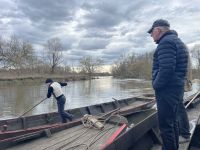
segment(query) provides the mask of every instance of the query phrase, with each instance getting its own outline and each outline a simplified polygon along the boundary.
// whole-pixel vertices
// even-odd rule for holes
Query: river
[[[112,97],[113,98],[118,99],[125,98],[142,95],[144,93],[149,93],[153,92],[150,81],[143,80],[139,79],[117,79],[110,77],[101,77],[98,79],[89,80],[81,81],[72,81],[68,82],[68,86],[62,88],[67,100],[66,102],[65,109],[69,109],[74,108],[81,107],[104,102],[113,101]],[[9,84],[5,86],[0,86],[0,119],[14,118],[19,116],[32,107],[46,97],[47,90],[47,86],[43,83],[34,85],[29,83],[24,83],[20,84]],[[57,107],[56,100],[52,97],[43,102],[27,114],[28,115],[46,113],[50,112],[57,111]],[[199,82],[195,82],[193,85],[193,92],[200,89]]]

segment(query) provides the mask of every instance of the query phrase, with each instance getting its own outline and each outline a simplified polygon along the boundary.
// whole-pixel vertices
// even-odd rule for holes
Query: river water
[[[113,98],[118,99],[125,98],[142,95],[144,93],[149,93],[153,92],[150,81],[143,80],[139,79],[117,79],[110,77],[100,77],[99,79],[80,81],[72,81],[68,82],[68,86],[62,88],[67,100],[66,102],[65,109],[69,109],[74,108],[81,107],[104,102],[113,101],[112,97]],[[0,86],[0,119],[14,118],[19,116],[31,108],[38,103],[43,99],[46,98],[47,86],[43,83],[35,85],[26,83],[20,84],[10,84],[5,86]],[[26,115],[38,114],[50,112],[57,111],[57,107],[56,100],[52,97],[43,102],[32,110]],[[193,91],[196,91],[200,89],[199,82],[195,82],[193,85]]]

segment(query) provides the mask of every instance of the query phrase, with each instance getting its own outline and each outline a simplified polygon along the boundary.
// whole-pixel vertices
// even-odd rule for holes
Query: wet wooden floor
[[[193,134],[195,127],[196,124],[199,116],[200,114],[200,110],[199,112],[200,108],[200,104],[197,105],[193,108],[187,110],[187,112],[190,124],[190,130],[191,134]],[[189,145],[189,142],[184,143],[180,144],[179,145],[179,150],[187,150]],[[161,150],[161,145],[156,145],[150,150]]]
[[[30,141],[30,142],[25,143],[16,145],[16,146],[7,149],[10,150],[74,150],[72,149],[79,150],[86,150],[88,147],[88,150],[95,150],[99,149],[105,144],[108,139],[119,127],[119,126],[108,124],[106,124],[104,129],[101,131],[96,129],[92,129],[86,128],[82,125],[77,126],[54,134],[50,137],[49,138],[45,137]]]

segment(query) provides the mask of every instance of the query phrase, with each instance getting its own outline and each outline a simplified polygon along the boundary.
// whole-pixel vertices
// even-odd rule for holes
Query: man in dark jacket
[[[156,98],[157,102],[158,116],[159,126],[163,143],[163,150],[178,150],[179,145],[178,142],[179,131],[178,130],[178,124],[177,120],[179,115],[177,114],[179,106],[183,99],[184,89],[184,83],[187,71],[188,55],[188,51],[184,43],[179,39],[175,31],[170,30],[170,25],[167,20],[160,19],[155,21],[151,27],[148,32],[151,36],[156,44],[158,45],[155,51],[153,60],[152,77],[152,84],[155,91]]]
[[[64,111],[65,103],[66,99],[63,93],[62,88],[62,87],[67,85],[67,83],[61,83],[55,82],[51,79],[50,78],[46,79],[45,83],[48,84],[48,89],[47,98],[50,98],[52,94],[56,99],[57,100],[58,112],[62,120],[62,123],[66,123],[68,118],[71,122],[72,121],[73,115],[68,113]]]
[[[178,114],[178,119],[179,135],[179,141],[180,145],[182,143],[188,142],[190,139],[191,134],[190,132],[190,128],[189,121],[185,106],[183,100],[182,100],[179,105]],[[187,71],[187,73],[184,85],[184,92],[187,92],[193,89],[190,88],[192,88],[191,85],[192,87],[191,83],[192,84],[190,80],[188,79],[189,77],[189,71]],[[176,31],[172,30],[171,31],[175,33],[174,34],[178,37],[178,33]],[[189,55],[188,57],[188,61],[187,68],[189,68]]]

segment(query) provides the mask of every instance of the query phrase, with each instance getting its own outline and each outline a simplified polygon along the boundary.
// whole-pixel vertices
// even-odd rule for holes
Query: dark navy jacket
[[[157,42],[158,45],[155,51],[153,60],[152,77],[152,81],[153,87],[155,90],[159,90],[165,88],[176,87],[180,87],[180,86],[184,87],[184,81],[187,73],[188,53],[187,47],[185,45],[178,37],[176,31],[170,30],[165,33]]]

